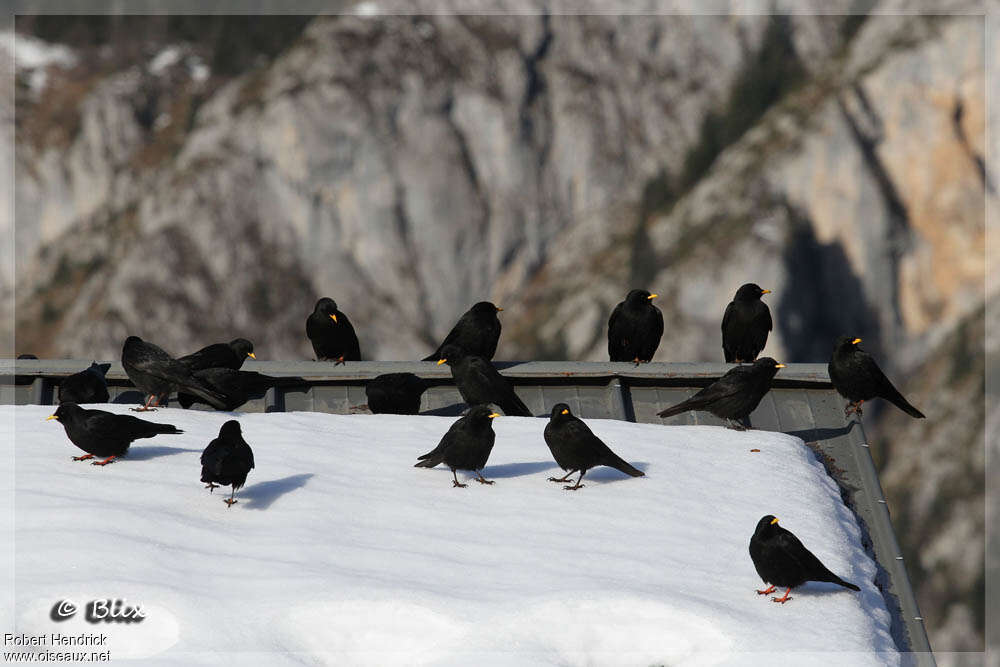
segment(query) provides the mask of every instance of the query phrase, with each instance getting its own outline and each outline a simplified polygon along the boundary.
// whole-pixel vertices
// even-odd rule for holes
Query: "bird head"
[[[473,305],[470,311],[480,317],[489,317],[493,316],[498,312],[503,311],[503,308],[497,306],[491,302],[487,301],[482,301]]]
[[[467,355],[461,347],[450,344],[441,349],[440,357],[437,363],[438,365],[445,364],[454,365]]]
[[[643,304],[651,302],[652,299],[658,297],[658,295],[642,289],[632,289],[626,296],[626,303],[633,306],[640,306]]]
[[[46,421],[51,420],[57,420],[61,421],[71,416],[81,409],[76,403],[68,402],[64,402],[59,405],[55,413],[46,418]]]
[[[739,288],[735,295],[734,300],[739,301],[751,301],[760,299],[762,295],[770,293],[772,290],[765,290],[756,284],[754,283],[746,283]]]
[[[237,438],[241,438],[241,428],[240,423],[236,420],[228,420],[221,426],[219,433],[219,438],[228,439]]]
[[[778,522],[778,518],[773,515],[766,515],[759,520],[754,533],[755,537],[766,537],[777,532],[779,527]]]
[[[476,405],[470,409],[466,416],[469,420],[481,426],[490,424],[492,420],[502,415],[494,411],[492,407],[488,405]]]
[[[243,338],[238,338],[231,341],[229,345],[238,359],[243,359],[246,357],[256,359],[253,350],[253,345],[251,341]]]
[[[860,337],[843,335],[838,337],[835,343],[834,350],[834,355],[843,354],[849,354],[860,348],[856,347],[863,341]]]
[[[337,314],[339,311],[338,307],[335,301],[327,297],[323,297],[317,301],[314,310],[314,314],[316,314],[329,317],[333,322],[337,323]]]
[[[556,403],[551,410],[550,419],[551,421],[556,422],[564,421],[573,417],[573,416],[567,403]]]

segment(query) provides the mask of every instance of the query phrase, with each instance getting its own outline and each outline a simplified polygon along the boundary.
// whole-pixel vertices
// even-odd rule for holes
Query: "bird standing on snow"
[[[105,377],[110,367],[109,363],[98,364],[95,360],[88,369],[69,376],[60,382],[58,392],[59,403],[74,403],[78,404],[97,403],[108,403],[110,398]]]
[[[601,440],[597,437],[583,421],[572,414],[567,404],[559,403],[553,407],[550,419],[544,430],[544,438],[556,462],[567,474],[561,478],[551,477],[548,481],[559,482],[571,482],[570,476],[579,470],[580,475],[575,485],[562,487],[567,490],[575,490],[582,487],[582,479],[588,469],[601,465],[609,466],[633,477],[645,476],[643,472],[637,469],[619,457]]]
[[[878,397],[887,400],[914,418],[925,418],[923,414],[906,400],[883,373],[871,355],[857,347],[862,339],[842,336],[836,341],[832,357],[828,365],[829,376],[836,390],[851,402],[845,408],[845,416],[855,413],[860,417],[862,413],[863,401]]]
[[[239,370],[247,357],[256,359],[252,342],[242,338],[237,338],[228,343],[218,343],[207,346],[191,354],[177,359],[186,365],[193,372],[208,368],[227,368],[235,370]]]
[[[229,420],[222,425],[218,437],[212,440],[203,452],[200,459],[202,465],[201,480],[212,493],[217,485],[232,485],[231,498],[223,500],[229,507],[238,502],[234,497],[236,491],[244,485],[250,470],[254,468],[253,452],[249,445],[243,438],[239,422],[235,420]]]
[[[373,414],[391,414],[414,415],[419,413],[422,395],[428,386],[426,381],[412,373],[390,373],[377,376],[366,384],[365,389],[369,408]]]
[[[770,290],[763,290],[755,283],[746,283],[738,289],[733,300],[726,308],[721,326],[725,361],[731,363],[753,362],[764,348],[768,335],[773,325],[769,308],[761,299],[762,295],[770,293]]]
[[[217,409],[225,409],[223,397],[209,389],[195,377],[187,366],[172,357],[159,347],[136,336],[129,336],[123,346],[121,362],[128,377],[147,397],[144,406],[136,411],[148,411],[151,403],[158,405],[173,391],[183,391],[196,395]]]
[[[425,361],[436,361],[442,357],[443,350],[450,345],[454,345],[464,350],[470,355],[482,357],[487,360],[491,360],[495,354],[501,332],[501,324],[496,314],[503,309],[486,300],[475,304],[465,313],[460,318],[434,353],[423,359]]]
[[[493,485],[493,481],[484,478],[481,471],[485,466],[495,442],[495,433],[492,427],[492,419],[501,416],[491,411],[488,406],[479,405],[473,407],[468,414],[455,422],[445,434],[435,449],[419,457],[414,467],[432,468],[441,463],[445,463],[453,472],[453,487],[463,488],[467,486],[457,480],[456,470],[466,470],[475,472],[479,483]]]
[[[497,371],[491,362],[480,357],[468,355],[460,348],[449,344],[442,352],[442,358],[438,361],[438,365],[446,363],[449,365],[458,390],[468,406],[493,404],[498,406],[507,416],[532,416],[530,411],[517,395],[511,383]]]
[[[720,378],[681,403],[657,413],[661,417],[668,417],[691,410],[702,410],[727,420],[727,427],[745,431],[746,427],[741,424],[759,404],[771,387],[771,382],[778,369],[783,368],[785,364],[778,364],[773,358],[765,357],[755,361],[752,365],[743,365],[732,368]]]
[[[608,353],[611,361],[632,361],[637,365],[642,362],[650,362],[660,342],[664,329],[662,312],[650,302],[659,295],[644,290],[634,289],[629,292],[624,301],[619,303],[612,312],[608,324]]]
[[[361,361],[359,341],[353,327],[347,316],[338,309],[336,302],[325,297],[318,300],[306,323],[306,332],[312,344],[317,360],[322,361],[334,360],[340,365],[346,361]]]
[[[119,415],[104,411],[84,409],[74,403],[61,403],[53,415],[49,416],[46,420],[56,419],[62,424],[69,439],[79,448],[88,454],[84,456],[73,457],[74,462],[98,457],[104,460],[94,461],[93,465],[104,466],[125,455],[132,441],[145,438],[150,438],[160,434],[179,434],[184,432],[172,425],[151,422],[128,415]]]
[[[749,544],[749,552],[756,570],[764,583],[769,584],[768,589],[755,591],[760,595],[765,595],[774,591],[776,586],[786,588],[784,597],[772,597],[773,602],[783,603],[788,602],[790,590],[809,581],[830,582],[855,591],[860,591],[859,587],[843,580],[824,566],[801,542],[794,534],[778,525],[778,519],[771,514],[760,519]]]

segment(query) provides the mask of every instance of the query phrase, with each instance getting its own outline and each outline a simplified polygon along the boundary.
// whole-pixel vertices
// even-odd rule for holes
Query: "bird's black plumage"
[[[105,377],[111,363],[98,364],[95,360],[88,369],[71,375],[60,382],[58,392],[58,399],[60,403],[74,403],[78,404],[105,403],[109,402],[110,398]]]
[[[495,435],[492,425],[492,419],[498,416],[487,405],[476,405],[467,414],[456,421],[445,434],[435,449],[418,457],[415,467],[433,468],[442,462],[453,471],[453,487],[466,487],[457,480],[456,470],[467,470],[477,473],[477,481],[486,484],[494,483],[485,479],[481,472],[487,462],[495,441]]]
[[[870,354],[857,347],[861,339],[841,335],[836,341],[831,359],[828,365],[829,376],[839,394],[851,401],[845,409],[845,416],[855,412],[860,416],[862,412],[861,406],[864,401],[878,397],[883,398],[914,418],[925,418],[923,414],[906,400],[887,378]]]
[[[227,343],[218,343],[207,346],[191,354],[179,358],[178,360],[186,365],[193,372],[208,368],[227,368],[235,370],[239,370],[248,357],[256,359],[252,342],[243,338],[237,338]]]
[[[757,360],[751,365],[743,365],[732,368],[720,378],[684,401],[657,413],[661,417],[668,417],[691,410],[702,410],[727,420],[732,427],[741,428],[737,423],[744,421],[757,406],[770,389],[772,380],[778,369],[784,367],[769,356]]]
[[[611,361],[623,361],[646,362],[651,360],[660,342],[664,329],[662,313],[651,301],[656,295],[644,290],[634,289],[629,292],[624,300],[614,308],[608,322],[608,353]]]
[[[148,409],[150,403],[159,404],[173,391],[182,391],[196,395],[210,405],[218,409],[225,409],[224,398],[204,385],[201,381],[194,377],[187,365],[175,359],[153,343],[146,342],[136,336],[129,336],[124,343],[121,361],[126,373],[135,386],[148,396],[144,409]]]
[[[753,283],[747,283],[740,287],[725,311],[721,326],[725,361],[731,363],[753,362],[764,348],[768,335],[773,325],[769,307],[761,300],[761,296],[770,292]]]
[[[549,421],[544,430],[544,438],[556,462],[567,474],[561,478],[551,477],[548,481],[561,482],[570,482],[569,477],[576,472],[580,472],[580,476],[574,486],[565,486],[564,489],[575,490],[582,487],[582,479],[588,469],[601,465],[609,466],[633,477],[644,476],[644,473],[625,461],[611,450],[603,441],[598,438],[582,420],[572,414],[567,404],[559,403],[553,407]]]
[[[465,350],[467,354],[481,357],[487,360],[491,360],[495,354],[501,332],[501,324],[497,315],[503,309],[488,301],[483,301],[477,303],[464,313],[445,338],[435,352],[424,359],[424,361],[436,361],[442,358],[442,352],[448,345],[453,345]]]
[[[159,434],[179,434],[184,432],[169,424],[155,423],[129,415],[120,415],[100,410],[85,409],[74,403],[60,403],[56,411],[49,419],[56,419],[62,424],[69,439],[80,449],[87,452],[86,456],[74,457],[74,460],[86,460],[96,456],[105,460],[95,461],[94,465],[105,465],[124,455],[134,440],[153,437]]]
[[[333,360],[341,363],[345,361],[360,361],[361,357],[359,341],[350,320],[338,308],[336,302],[325,297],[318,300],[313,311],[306,320],[306,332],[312,344],[317,361]]]
[[[251,371],[234,370],[230,368],[207,368],[195,372],[194,377],[207,387],[222,397],[222,410],[231,411],[237,409],[252,398],[261,397],[270,387],[283,387],[300,386],[306,382],[299,376],[283,377],[271,376]],[[195,403],[209,404],[197,396],[181,391],[177,395],[179,404],[184,408],[188,408]]]
[[[481,357],[468,355],[460,348],[449,344],[442,351],[442,358],[437,362],[449,364],[456,385],[465,402],[471,406],[492,404],[498,406],[507,416],[532,416],[530,411],[517,395],[511,383],[497,371],[491,362]]]
[[[412,373],[390,373],[377,376],[366,384],[365,389],[369,408],[373,414],[391,414],[414,415],[419,413],[422,395],[428,386],[426,381]]]
[[[809,551],[794,534],[778,525],[778,520],[771,514],[760,519],[749,542],[749,552],[756,570],[763,581],[771,586],[765,590],[756,590],[761,595],[771,593],[776,587],[787,588],[782,598],[771,598],[776,602],[785,603],[789,598],[790,590],[803,584],[808,581],[830,582],[855,591],[860,591],[859,587],[842,579],[823,565],[816,556]]]
[[[222,425],[218,436],[210,442],[201,455],[201,480],[212,492],[217,485],[232,485],[231,497],[225,501],[229,507],[238,502],[234,497],[236,491],[244,485],[250,470],[254,468],[254,459],[251,447],[243,438],[239,422],[235,420],[229,420]]]

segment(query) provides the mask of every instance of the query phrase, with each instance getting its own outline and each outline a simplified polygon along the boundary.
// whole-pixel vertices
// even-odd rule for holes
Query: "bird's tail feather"
[[[612,454],[604,464],[614,468],[625,474],[635,477],[644,476],[644,472],[636,468],[615,454]]]
[[[860,591],[860,588],[855,584],[845,581],[835,574],[829,571],[825,572],[825,578],[820,580],[830,583],[833,583],[855,591]]]
[[[195,380],[184,385],[183,389],[187,392],[194,394],[204,400],[213,407],[219,410],[226,410],[227,407],[224,396],[206,387],[199,380]]]
[[[196,402],[195,397],[190,394],[179,392],[177,395],[178,402],[182,408],[187,409]]]
[[[171,424],[162,424],[154,423],[156,428],[152,429],[157,433],[164,434],[180,434],[184,433],[184,431]]]
[[[897,407],[912,417],[917,418],[925,418],[925,415],[907,401],[898,391],[894,391],[892,395],[885,397]]]
[[[665,409],[657,414],[663,418],[670,417],[697,408],[697,405],[689,399]]]
[[[432,458],[425,458],[422,456],[420,461],[413,466],[416,467],[432,468],[442,462],[441,459],[436,457]]]

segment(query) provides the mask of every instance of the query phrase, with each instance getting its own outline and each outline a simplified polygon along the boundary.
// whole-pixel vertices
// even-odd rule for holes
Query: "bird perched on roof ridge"
[[[74,403],[66,402],[60,404],[54,414],[45,420],[58,420],[63,426],[67,436],[73,444],[87,453],[85,456],[73,457],[73,461],[82,461],[98,457],[104,460],[94,461],[93,465],[104,466],[125,455],[130,445],[134,440],[148,438],[161,434],[180,434],[184,432],[170,424],[155,423],[129,415],[120,415],[100,410],[85,409]]]
[[[68,376],[59,383],[58,392],[58,399],[60,403],[69,402],[78,404],[93,403],[108,403],[110,398],[105,377],[111,365],[110,363],[98,363],[94,361],[91,366],[83,371]]]
[[[308,317],[306,323],[306,332],[318,361],[334,360],[340,365],[346,361],[361,361],[361,356],[359,342],[353,326],[345,314],[339,310],[336,302],[324,296],[318,300],[313,311]]]
[[[479,301],[461,316],[434,353],[423,359],[425,361],[439,361],[446,346],[453,345],[465,350],[467,354],[490,360],[494,357],[501,332],[501,323],[496,314],[504,309],[488,301]]]
[[[727,427],[745,431],[745,427],[740,423],[747,419],[770,389],[772,380],[778,369],[783,368],[785,364],[780,364],[770,357],[758,358],[752,365],[742,365],[732,368],[720,378],[702,389],[691,397],[658,413],[660,417],[669,417],[690,410],[702,410],[727,420]]]
[[[784,597],[772,597],[773,602],[783,603],[788,602],[791,589],[810,581],[828,582],[856,591],[860,591],[859,587],[842,579],[823,565],[815,555],[810,552],[794,534],[778,525],[778,519],[772,515],[766,515],[760,519],[749,542],[749,552],[757,572],[768,588],[764,590],[755,590],[760,595],[765,595],[774,591],[776,587],[786,588]]]
[[[883,398],[914,418],[925,418],[925,415],[907,401],[888,379],[871,356],[857,346],[862,339],[848,336],[840,336],[835,343],[834,350],[828,368],[830,378],[837,391],[850,402],[845,408],[845,417],[853,413],[862,416],[862,402],[878,397]]]
[[[184,391],[196,395],[217,409],[225,409],[223,397],[205,386],[195,377],[187,366],[171,356],[155,344],[144,341],[137,336],[129,336],[123,346],[121,362],[128,377],[147,397],[144,406],[136,411],[148,411],[151,403],[158,405],[173,391]]]
[[[746,283],[738,289],[733,299],[726,308],[721,326],[725,361],[729,363],[753,362],[763,349],[773,325],[769,308],[761,299],[762,295],[770,293],[770,290],[764,290],[754,283]]]
[[[499,373],[491,362],[480,357],[466,354],[462,349],[452,345],[447,345],[442,352],[442,358],[438,361],[438,365],[446,363],[450,366],[453,378],[460,393],[469,406],[490,404],[497,405],[507,416],[532,416],[531,412],[516,393],[510,381]]]
[[[243,438],[239,421],[229,420],[223,424],[217,437],[210,442],[203,452],[200,459],[202,467],[201,480],[212,493],[217,485],[232,485],[231,498],[223,500],[229,508],[238,501],[234,498],[236,491],[244,485],[250,470],[254,469],[254,459],[251,447]]]
[[[191,354],[178,358],[178,360],[186,365],[194,372],[208,368],[229,368],[235,370],[239,370],[247,358],[256,359],[252,342],[243,338],[237,338],[227,343],[215,343],[202,348]]]
[[[467,414],[456,421],[444,435],[437,446],[431,451],[418,457],[418,461],[414,467],[432,468],[443,462],[453,471],[453,487],[463,488],[467,486],[457,480],[456,469],[473,471],[477,476],[476,481],[490,485],[495,483],[482,476],[482,470],[486,464],[495,441],[495,433],[492,426],[492,419],[501,416],[484,405],[475,405]]]
[[[570,476],[579,470],[580,475],[575,485],[562,487],[567,490],[576,490],[582,487],[582,479],[588,470],[599,465],[609,466],[633,477],[639,477],[645,474],[614,453],[603,441],[599,439],[583,421],[571,413],[568,404],[558,403],[552,409],[550,419],[544,430],[544,438],[556,462],[567,474],[561,478],[551,477],[548,481],[559,482],[571,482]]]
[[[650,362],[660,342],[664,329],[662,313],[651,301],[659,295],[640,289],[633,289],[627,294],[625,299],[614,308],[608,322],[608,353],[611,361],[632,361],[637,365],[642,362]]]

